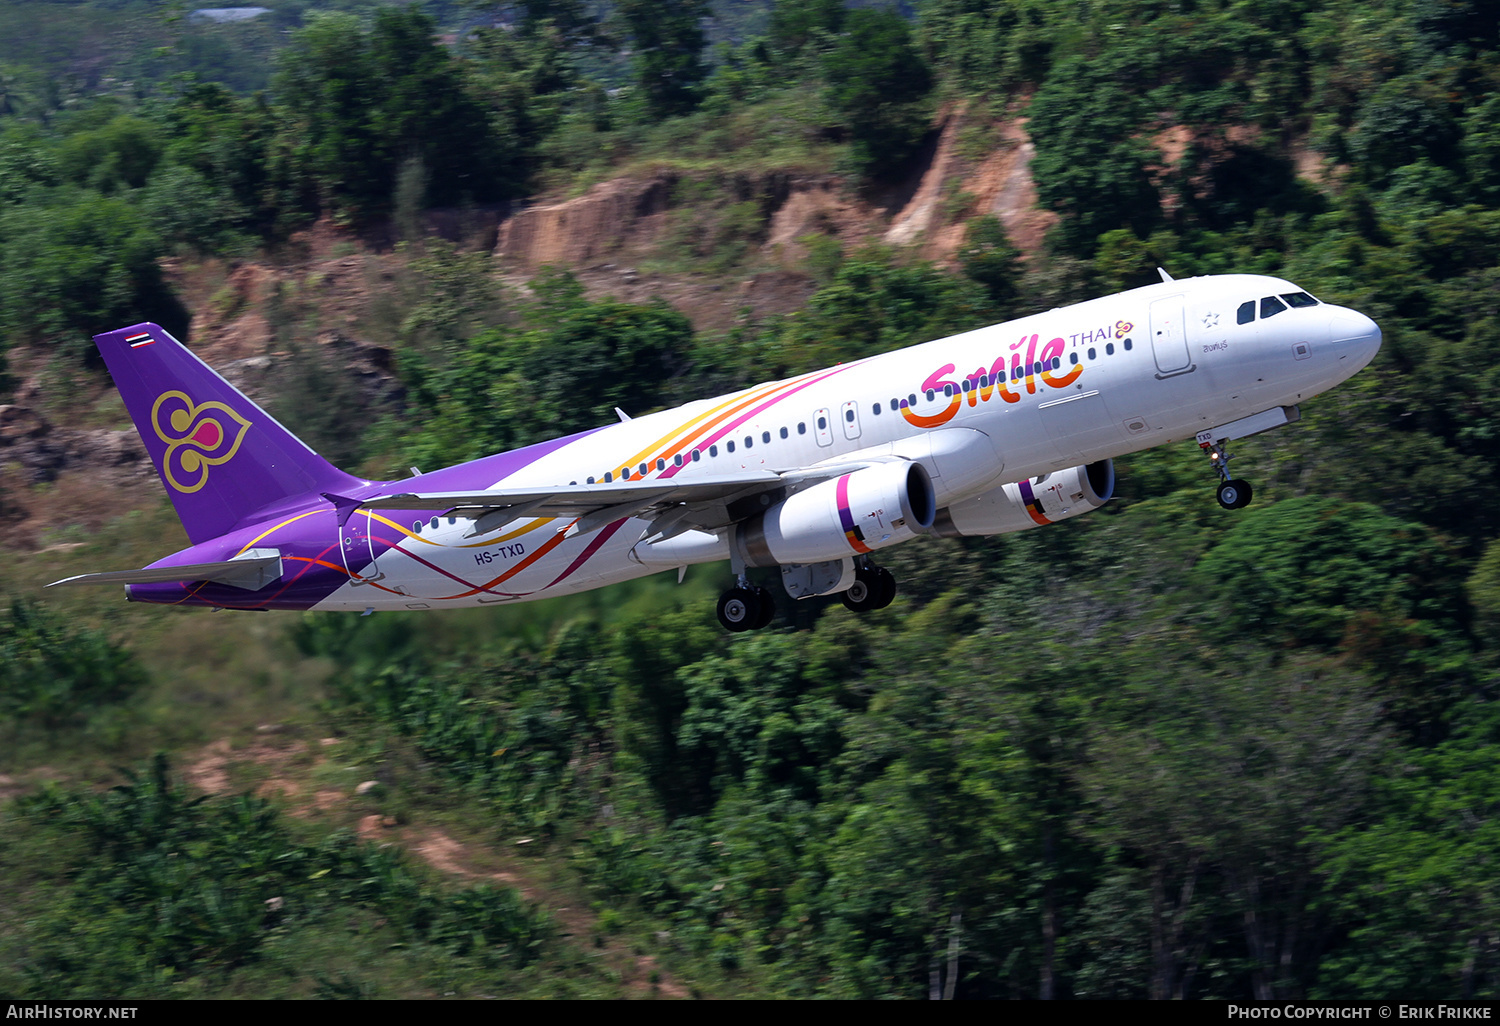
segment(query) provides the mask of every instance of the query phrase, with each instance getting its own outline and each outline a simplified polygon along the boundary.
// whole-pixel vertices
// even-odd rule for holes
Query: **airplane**
[[[1099,508],[1113,496],[1115,457],[1190,438],[1208,455],[1221,507],[1241,509],[1252,500],[1251,484],[1230,475],[1228,442],[1297,421],[1300,403],[1349,378],[1373,360],[1383,340],[1376,322],[1357,311],[1321,302],[1289,280],[1236,273],[1177,280],[1161,269],[1159,283],[633,418],[617,409],[620,422],[395,481],[364,480],[335,468],[158,326],[147,322],[94,337],[192,545],[142,569],[88,573],[52,585],[123,584],[128,601],[228,609],[419,610],[513,603],[592,589],[662,571],[728,559],[734,580],[718,600],[717,619],[732,633],[768,626],[777,606],[770,589],[750,583],[749,568],[778,568],[786,595],[795,600],[838,594],[855,613],[886,607],[896,595],[896,581],[872,559],[879,551],[925,534],[953,537],[1003,534],[1056,523]]]

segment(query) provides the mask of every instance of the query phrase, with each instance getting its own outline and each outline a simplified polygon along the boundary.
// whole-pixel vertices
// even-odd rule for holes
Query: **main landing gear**
[[[717,614],[720,624],[732,633],[764,628],[769,625],[775,614],[775,603],[771,592],[766,588],[752,585],[741,575],[738,585],[722,594],[717,605]]]
[[[770,624],[776,612],[775,602],[771,590],[751,584],[742,572],[735,586],[722,594],[717,605],[718,620],[725,629],[735,633],[764,628]],[[897,588],[894,576],[886,569],[866,563],[854,567],[855,580],[842,595],[845,606],[852,611],[862,613],[886,607],[894,600]]]
[[[886,607],[893,601],[897,590],[895,578],[887,569],[866,563],[856,567],[854,583],[843,593],[843,601],[846,607],[852,611],[861,613]]]
[[[1251,502],[1254,490],[1248,481],[1230,478],[1227,464],[1231,458],[1225,447],[1224,441],[1214,439],[1212,431],[1199,432],[1197,440],[1202,450],[1207,453],[1212,465],[1220,480],[1217,490],[1217,499],[1223,509],[1234,510],[1243,508]]]

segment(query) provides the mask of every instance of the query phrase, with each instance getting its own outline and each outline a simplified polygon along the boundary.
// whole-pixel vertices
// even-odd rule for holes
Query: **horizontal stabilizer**
[[[252,591],[257,590],[278,579],[282,575],[281,556],[277,550],[253,549],[231,560],[187,565],[154,567],[142,569],[84,574],[54,582],[47,586],[136,584],[207,581]]]

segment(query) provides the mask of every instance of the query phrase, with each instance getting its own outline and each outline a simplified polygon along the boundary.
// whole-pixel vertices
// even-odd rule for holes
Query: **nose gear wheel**
[[[1220,479],[1220,483],[1217,489],[1217,499],[1222,508],[1229,510],[1242,509],[1250,503],[1253,496],[1253,489],[1248,481],[1231,478],[1226,464],[1233,458],[1228,452],[1224,440],[1215,440],[1211,431],[1199,432],[1197,440],[1202,450],[1208,455],[1213,469]]]

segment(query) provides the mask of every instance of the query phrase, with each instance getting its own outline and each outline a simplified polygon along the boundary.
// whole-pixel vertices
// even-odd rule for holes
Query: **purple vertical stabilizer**
[[[359,489],[364,483],[336,469],[154,323],[145,323],[99,335],[94,338],[191,541],[198,545],[256,517],[257,512],[286,505],[286,500],[305,495],[309,502],[321,502],[320,493]]]

